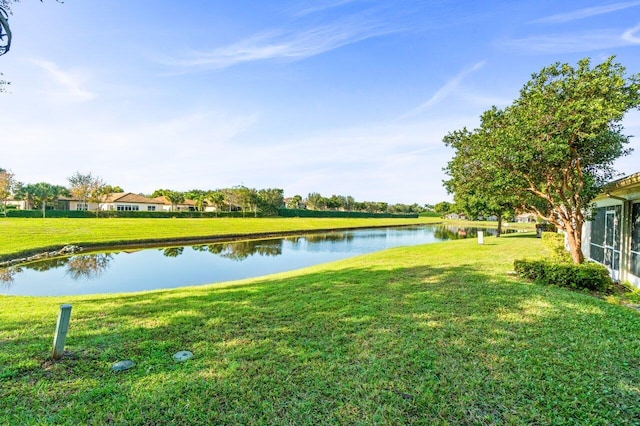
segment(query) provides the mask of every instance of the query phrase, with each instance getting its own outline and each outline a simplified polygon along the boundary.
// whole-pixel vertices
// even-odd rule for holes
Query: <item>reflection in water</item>
[[[354,234],[351,232],[332,232],[334,233],[322,234],[313,234],[307,235],[303,237],[289,237],[285,239],[287,240],[297,242],[302,238],[303,239],[310,243],[337,242],[346,241],[350,241],[354,239]]]
[[[22,270],[18,267],[10,267],[6,268],[0,268],[0,287],[10,288],[12,283],[14,282],[14,276]]]
[[[61,267],[65,265],[69,262],[70,258],[68,257],[61,257],[57,258],[54,258],[42,260],[37,262],[24,265],[22,266],[26,269],[37,271],[46,271],[51,269],[55,269]]]
[[[86,254],[63,258],[56,258],[43,260],[28,264],[0,269],[0,285],[5,288],[9,289],[13,283],[17,274],[29,270],[42,272],[67,266],[66,274],[74,280],[89,279],[93,279],[99,277],[102,273],[108,269],[109,264],[113,258],[113,254],[107,253],[100,253],[98,254]]]
[[[434,237],[435,237],[441,240],[455,240],[467,238],[473,238],[477,237],[479,231],[483,231],[485,236],[494,236],[498,235],[497,229],[488,229],[451,226],[439,226],[434,229]],[[517,232],[515,230],[505,229],[503,233]]]
[[[255,254],[263,256],[277,256],[282,254],[282,243],[283,239],[275,239],[271,240],[260,240],[238,241],[205,245],[193,246],[193,250],[201,252],[208,252],[230,260],[241,261]]]
[[[168,247],[160,250],[163,252],[164,257],[176,257],[180,256],[183,252],[184,251],[184,247]]]
[[[101,254],[87,254],[75,256],[69,259],[67,266],[67,275],[76,280],[83,279],[93,279],[98,277],[106,271],[114,255],[107,253],[103,253]]]

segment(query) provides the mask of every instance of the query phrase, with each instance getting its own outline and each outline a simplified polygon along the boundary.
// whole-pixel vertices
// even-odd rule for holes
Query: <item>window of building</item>
[[[139,206],[137,205],[117,204],[116,206],[116,210],[121,211],[137,211],[139,210]]]
[[[640,277],[640,203],[634,203],[632,209],[631,239],[631,251],[630,268],[630,272],[637,277]]]
[[[147,211],[156,211],[156,206],[147,206]]]
[[[76,206],[76,210],[81,211],[87,211],[88,209],[88,204],[86,203],[77,203]]]
[[[608,207],[603,207],[595,209],[595,216],[591,224],[590,258],[614,270],[619,270],[620,262],[620,226],[621,206],[612,206]]]

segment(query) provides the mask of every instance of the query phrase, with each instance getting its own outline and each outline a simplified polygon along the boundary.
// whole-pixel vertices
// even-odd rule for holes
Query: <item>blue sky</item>
[[[64,2],[25,0],[14,5],[10,22],[14,35],[12,50],[0,59],[0,70],[11,83],[11,93],[0,95],[1,167],[12,170],[20,181],[31,183],[42,181],[63,185],[74,172],[91,173],[130,192],[149,193],[158,188],[179,190],[220,188],[241,185],[257,188],[283,188],[286,196],[315,192],[353,196],[357,201],[386,201],[392,203],[434,203],[451,198],[442,187],[443,170],[453,153],[441,143],[444,135],[459,128],[476,126],[481,113],[493,105],[503,107],[511,103],[531,74],[554,62],[574,63],[589,56],[595,64],[614,54],[630,74],[640,72],[640,1],[388,1],[366,0],[250,1],[68,0]],[[640,171],[640,138],[631,139],[636,152],[616,163],[624,175]],[[624,120],[626,134],[640,136],[640,113],[632,112]]]

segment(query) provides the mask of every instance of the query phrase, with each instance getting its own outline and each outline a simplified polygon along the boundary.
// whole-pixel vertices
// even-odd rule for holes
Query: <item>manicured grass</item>
[[[241,235],[355,227],[388,226],[407,224],[434,223],[442,220],[436,218],[398,219],[278,218],[161,219],[132,218],[72,219],[61,218],[46,219],[0,218],[0,260],[13,257],[17,254],[57,248],[70,244],[80,245],[115,244],[126,242],[139,242],[151,240],[178,240],[182,238],[205,237],[213,237],[227,235]]]
[[[636,311],[584,294],[526,283],[509,274],[514,258],[546,256],[541,240],[529,234],[486,239],[482,246],[472,239],[394,249],[298,271],[234,283],[147,293],[56,298],[0,297],[0,424],[427,424],[637,424],[640,420],[640,316]],[[47,362],[60,303],[71,303],[74,310],[66,348],[74,355],[55,363]],[[112,373],[109,366],[121,359],[132,359],[137,365],[127,372]],[[191,350],[196,357],[183,363],[175,363],[170,356],[180,350]]]

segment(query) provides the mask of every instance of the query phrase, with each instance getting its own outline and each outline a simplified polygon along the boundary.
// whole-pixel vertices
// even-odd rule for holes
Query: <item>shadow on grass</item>
[[[89,414],[95,423],[230,423],[253,424],[276,423],[312,424],[325,423],[555,423],[569,418],[581,423],[628,423],[640,415],[637,403],[640,374],[635,366],[640,360],[640,322],[636,314],[583,295],[525,284],[504,276],[486,275],[470,267],[352,268],[224,287],[207,287],[113,297],[77,299],[66,346],[78,357],[53,364],[43,364],[52,340],[39,332],[3,342],[0,400],[9,422],[48,417],[59,423],[71,422]],[[137,367],[122,374],[110,373],[109,366],[120,359],[133,359]],[[171,359],[172,353],[185,349],[194,352],[195,358],[179,365]],[[16,321],[6,326],[29,330],[29,321]],[[6,356],[27,353],[31,363]],[[60,402],[59,389],[64,388],[64,402]]]

